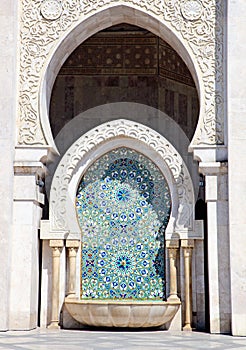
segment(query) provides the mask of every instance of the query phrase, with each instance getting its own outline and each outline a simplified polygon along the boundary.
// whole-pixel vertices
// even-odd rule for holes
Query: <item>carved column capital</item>
[[[185,258],[187,258],[185,257],[190,258],[192,256],[192,252],[193,248],[189,247],[187,247],[183,248],[184,259]]]
[[[64,241],[62,240],[53,240],[53,239],[49,241],[49,246],[52,248],[63,248],[64,246]]]
[[[190,249],[194,248],[194,239],[185,239],[181,240],[181,247],[184,248],[192,248]]]
[[[55,257],[60,258],[60,257],[63,247],[51,247],[52,251],[52,257],[55,258]]]
[[[77,254],[78,248],[74,247],[69,247],[67,248],[68,250],[68,254],[69,258],[75,257],[75,259]]]
[[[169,259],[176,259],[177,255],[178,248],[168,248]]]
[[[76,257],[77,253],[78,250],[80,245],[80,241],[76,240],[66,240],[66,247],[68,250],[69,257]]]
[[[166,247],[169,249],[178,249],[180,244],[180,240],[178,239],[169,239],[171,240],[166,240]]]

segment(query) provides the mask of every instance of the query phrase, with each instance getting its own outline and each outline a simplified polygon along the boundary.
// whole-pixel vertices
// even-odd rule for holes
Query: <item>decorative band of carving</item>
[[[176,229],[188,228],[192,226],[192,218],[194,201],[193,186],[189,173],[181,157],[173,146],[162,136],[153,130],[143,125],[127,120],[122,119],[103,124],[93,129],[82,136],[72,145],[62,158],[54,175],[51,187],[50,200],[50,213],[51,231],[56,231],[69,229],[67,222],[67,202],[70,201],[68,187],[73,176],[78,170],[77,168],[87,153],[109,140],[122,136],[134,139],[143,142],[160,155],[170,170],[173,178],[173,186],[175,186],[178,197],[179,206],[176,221]]]

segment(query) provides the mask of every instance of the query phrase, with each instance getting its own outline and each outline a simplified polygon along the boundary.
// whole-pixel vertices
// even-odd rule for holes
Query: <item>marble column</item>
[[[67,240],[66,243],[66,247],[68,251],[68,266],[69,270],[68,287],[67,297],[70,298],[75,298],[76,296],[76,260],[78,249],[80,245],[80,241],[74,240]]]
[[[50,240],[49,246],[52,248],[52,301],[51,318],[51,322],[48,327],[49,328],[59,328],[59,305],[60,283],[60,256],[64,245],[64,241],[62,240]]]
[[[185,324],[183,328],[183,330],[188,331],[192,331],[192,273],[191,269],[192,263],[192,252],[194,245],[194,240],[190,239],[186,239],[188,240],[181,240],[181,246],[183,250],[184,262],[185,285]]]
[[[169,296],[167,300],[170,301],[178,301],[180,300],[177,294],[177,256],[179,248],[179,241],[177,240],[167,240],[166,242],[166,246],[168,251],[169,259],[170,279],[170,289]]]

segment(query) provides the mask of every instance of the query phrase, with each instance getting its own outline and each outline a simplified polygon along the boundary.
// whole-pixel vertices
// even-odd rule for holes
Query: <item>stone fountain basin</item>
[[[148,327],[155,327],[163,325],[171,320],[179,309],[180,301],[129,301],[107,300],[80,300],[65,298],[65,305],[70,315],[77,321],[83,325],[87,326],[106,327],[129,327],[133,328]]]

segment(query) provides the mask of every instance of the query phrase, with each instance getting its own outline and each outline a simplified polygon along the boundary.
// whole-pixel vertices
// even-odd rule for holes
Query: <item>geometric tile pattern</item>
[[[76,199],[77,214],[82,233],[81,282],[81,299],[134,299],[141,300],[145,299],[158,300],[165,298],[164,234],[169,218],[171,206],[170,192],[166,180],[158,168],[151,160],[139,153],[129,148],[121,147],[107,153],[101,157],[91,165],[84,175],[79,186]]]

